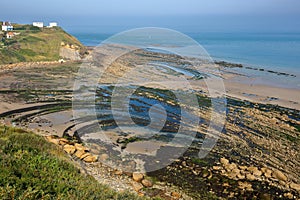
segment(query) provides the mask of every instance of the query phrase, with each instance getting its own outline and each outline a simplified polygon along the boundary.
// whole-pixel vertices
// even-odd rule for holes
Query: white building
[[[43,22],[33,22],[33,24],[31,25],[41,28],[43,28],[44,25]]]
[[[50,29],[52,27],[57,27],[58,25],[58,23],[56,22],[50,22],[49,25]]]
[[[12,31],[13,30],[13,26],[9,23],[11,22],[3,22],[2,27],[2,31]]]

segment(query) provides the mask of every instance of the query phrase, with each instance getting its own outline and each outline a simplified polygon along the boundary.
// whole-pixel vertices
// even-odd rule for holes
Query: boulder
[[[67,144],[63,147],[63,150],[69,154],[71,154],[71,155],[75,153],[76,149],[75,146]]]
[[[83,159],[83,160],[88,163],[96,162],[98,159],[98,157],[94,155],[90,155],[86,157]]]
[[[70,141],[64,138],[60,138],[59,141],[59,145],[63,145],[70,144]]]
[[[257,169],[258,170],[253,170],[252,174],[258,177],[259,177],[263,174],[262,173],[261,171]]]
[[[245,175],[241,174],[237,174],[236,178],[237,177],[239,179],[245,179]]]
[[[74,145],[76,148],[76,150],[81,151],[88,151],[88,149],[81,144],[77,143],[74,144]]]
[[[82,159],[83,159],[88,156],[92,156],[91,155],[90,153],[86,153],[84,154],[79,158]]]
[[[137,192],[139,192],[142,188],[143,190],[143,185],[140,183],[136,182],[132,182],[133,189]]]
[[[78,158],[81,159],[81,158],[86,152],[82,150],[77,150],[74,155]]]
[[[134,181],[139,182],[142,180],[143,180],[144,176],[142,173],[134,172],[132,176]]]
[[[253,175],[249,173],[247,175],[246,173],[246,178],[247,180],[252,181],[256,180],[256,177]]]
[[[173,191],[172,193],[171,191],[171,196],[176,199],[180,199],[182,195],[180,193]]]
[[[293,199],[294,197],[294,195],[292,193],[288,192],[289,193],[285,193],[284,196],[285,197],[289,199]]]
[[[116,175],[122,175],[123,173],[123,171],[121,170],[115,170],[114,173]]]
[[[231,163],[231,164],[225,166],[225,168],[229,171],[233,171],[231,170],[237,169],[237,165],[235,163]]]
[[[252,189],[252,184],[247,182],[243,182],[239,181],[238,184],[239,189],[250,191],[254,189]]]
[[[152,181],[151,181],[147,179],[143,179],[142,182],[143,186],[148,187],[152,187],[153,185]]]
[[[271,178],[272,176],[272,170],[267,168],[261,168],[261,170],[266,178]]]
[[[290,189],[291,188],[295,190],[300,191],[300,184],[291,183],[290,185]]]
[[[277,170],[275,170],[272,174],[273,178],[274,178],[280,181],[287,181],[288,180],[287,176],[284,175],[281,171]]]
[[[213,166],[213,170],[218,171],[222,169],[222,167],[220,166]]]
[[[239,166],[239,169],[242,170],[246,170],[247,168],[247,166]]]
[[[229,160],[225,158],[221,158],[220,161],[220,163],[224,165],[228,165],[229,164]]]
[[[51,143],[56,144],[54,145],[59,145],[59,139],[54,137],[55,136],[47,136],[46,139]]]

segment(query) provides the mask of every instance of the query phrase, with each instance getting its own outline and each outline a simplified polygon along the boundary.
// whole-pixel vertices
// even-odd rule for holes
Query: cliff
[[[42,28],[42,29],[28,25],[16,25],[16,30],[12,31],[15,35],[11,38],[6,38],[6,32],[0,34],[0,38],[3,38],[0,42],[0,64],[5,64],[23,62],[52,61],[56,61],[60,59],[71,60],[78,60],[82,58],[87,52],[85,47],[73,36],[69,34],[59,27],[47,28]]]

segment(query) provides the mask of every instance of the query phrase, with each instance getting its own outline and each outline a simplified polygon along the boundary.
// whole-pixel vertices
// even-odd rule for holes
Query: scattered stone
[[[245,179],[245,175],[243,174],[238,174],[237,177],[239,179]]]
[[[101,154],[99,158],[101,161],[106,161],[109,157],[109,155],[107,154]]]
[[[229,183],[225,182],[227,183],[223,183],[223,187],[229,187]]]
[[[247,168],[247,166],[239,166],[239,169],[242,170],[246,170]]]
[[[90,155],[86,157],[83,159],[83,160],[88,163],[96,162],[98,159],[98,157],[94,155]]]
[[[271,178],[272,176],[272,170],[267,168],[261,168],[261,170],[266,178]]]
[[[144,180],[143,178],[142,183],[145,187],[152,187],[153,185],[152,181],[145,179]]]
[[[225,158],[221,158],[220,161],[220,163],[224,165],[228,165],[229,164],[229,160]]]
[[[207,170],[204,170],[202,176],[203,178],[207,178],[210,174],[211,173]]]
[[[46,139],[51,143],[56,144],[54,145],[59,145],[59,139],[58,138],[54,138],[54,136],[47,136]]]
[[[81,144],[77,143],[76,142],[74,146],[76,147],[76,150],[81,151],[88,151],[88,149]]]
[[[237,165],[235,163],[231,163],[231,164],[225,166],[225,168],[229,171],[233,171],[231,170],[237,169]]]
[[[289,199],[293,199],[294,198],[293,193],[292,195],[289,191],[288,193],[285,193],[284,196],[285,197]]]
[[[69,142],[68,140],[64,138],[60,138],[59,141],[59,145],[63,145],[70,144],[70,140]]]
[[[238,187],[243,190],[252,191],[253,189],[252,188],[252,184],[247,182],[243,182],[239,181],[238,184],[239,186]]]
[[[180,199],[182,195],[180,193],[176,192],[172,191],[174,192],[171,192],[171,196],[176,199]]]
[[[75,146],[67,144],[67,145],[64,146],[63,149],[66,153],[73,155],[74,154],[76,150]]]
[[[81,159],[85,159],[83,158],[87,157],[92,155],[90,153],[86,153],[84,154],[79,158]]]
[[[78,158],[80,159],[86,152],[82,150],[77,150],[74,155]]]
[[[114,173],[116,175],[122,175],[123,173],[123,171],[119,170],[115,170]]]
[[[275,170],[272,174],[273,178],[278,179],[276,180],[287,181],[288,180],[287,176],[286,176],[280,171],[279,170]]]
[[[213,166],[213,170],[218,171],[222,169],[222,167],[220,166]]]
[[[258,176],[256,177],[260,177],[262,174],[263,173],[259,170],[255,170],[254,172],[253,170],[253,175]]]
[[[142,188],[143,190],[143,185],[140,183],[136,182],[132,182],[133,189],[137,192],[139,192]]]
[[[300,184],[291,183],[290,185],[290,189],[291,188],[295,190],[300,191]]]
[[[246,169],[251,172],[258,171],[258,168],[253,166],[251,166]]]
[[[273,199],[271,195],[269,194],[265,194],[267,193],[259,195],[259,199],[264,200],[272,200]]]
[[[137,182],[141,182],[139,181],[143,180],[144,176],[142,173],[134,172],[132,176],[133,176],[133,180]]]
[[[253,175],[249,173],[250,174],[246,174],[246,179],[250,180],[251,181],[257,180],[255,179],[257,178]]]

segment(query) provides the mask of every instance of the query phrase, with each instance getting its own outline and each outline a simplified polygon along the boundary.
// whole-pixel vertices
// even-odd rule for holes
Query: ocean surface
[[[198,33],[192,33],[188,32],[182,32],[187,35],[204,47],[204,48],[214,60],[231,62],[234,63],[240,63],[247,67],[259,68],[292,74],[296,76],[292,79],[289,77],[275,76],[271,74],[258,72],[249,71],[250,74],[261,73],[263,79],[273,79],[272,82],[276,82],[283,86],[296,88],[300,88],[300,33],[226,33],[216,32],[212,33],[208,32]],[[97,34],[97,31],[89,32],[67,30],[72,34],[78,38],[84,45],[91,46],[96,46],[115,34],[113,33],[103,33],[103,30]]]

